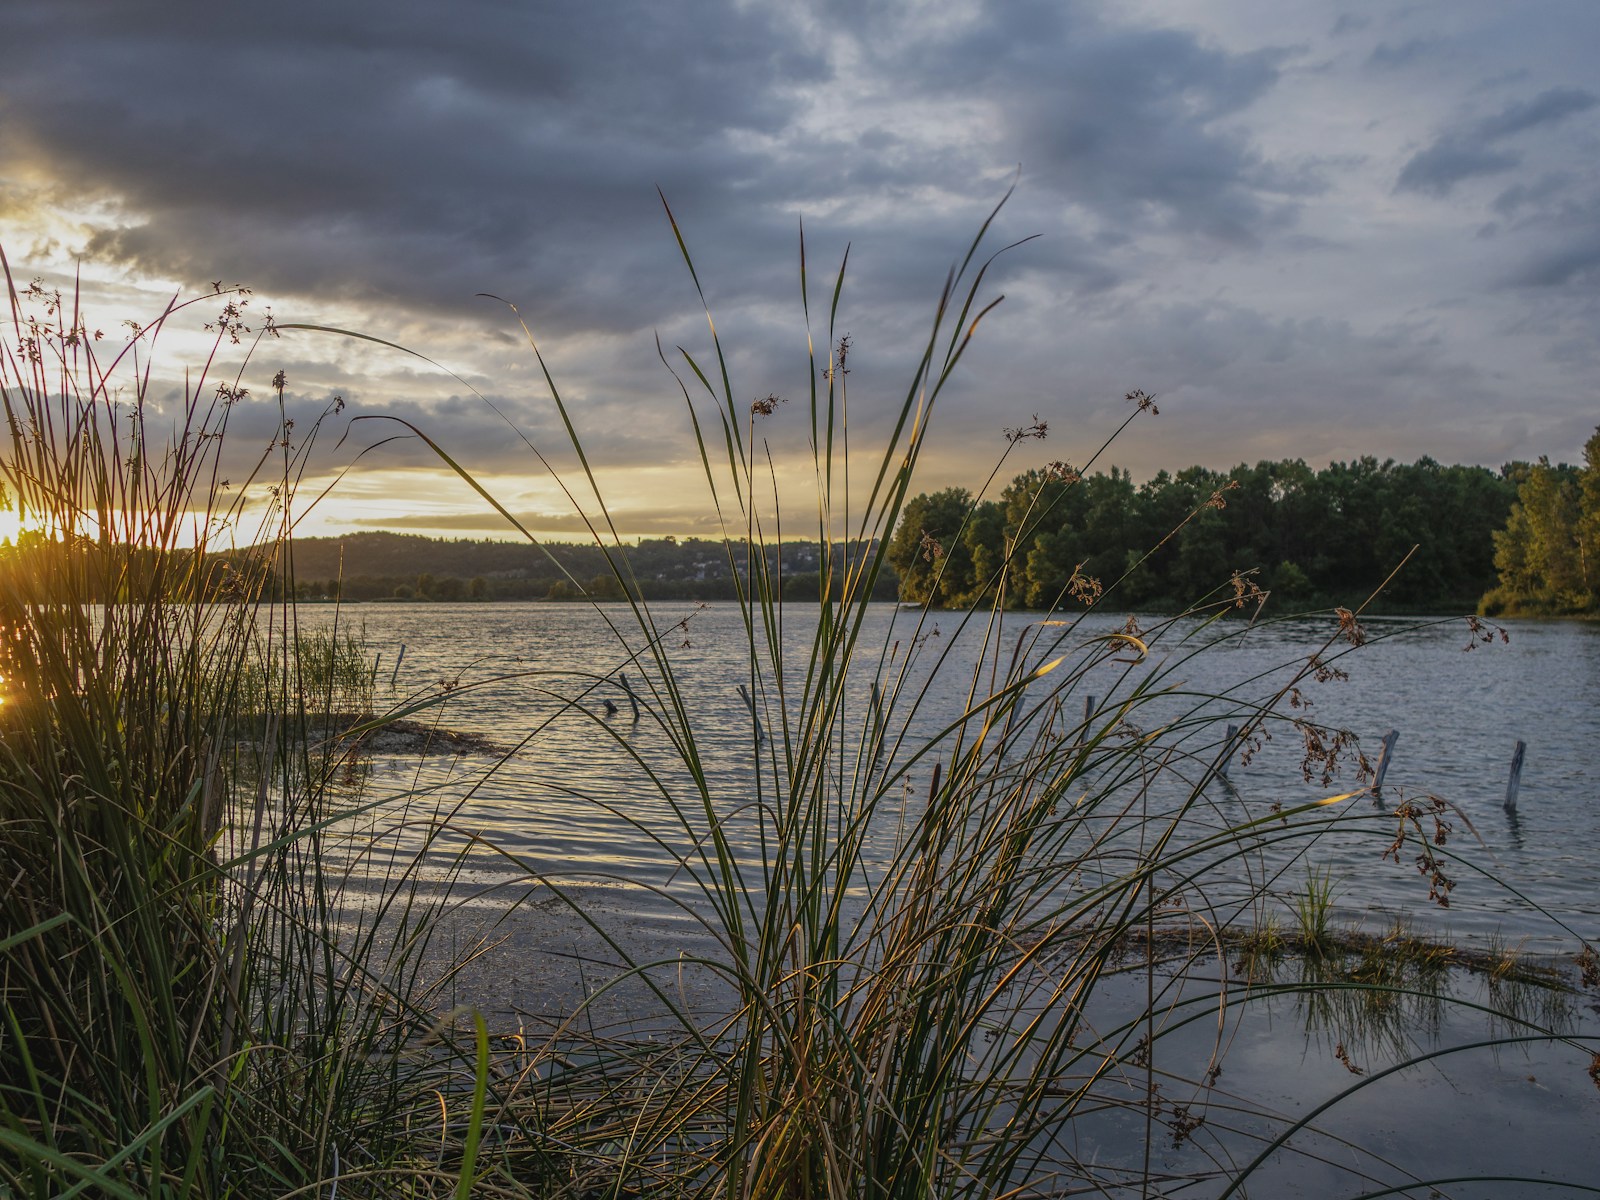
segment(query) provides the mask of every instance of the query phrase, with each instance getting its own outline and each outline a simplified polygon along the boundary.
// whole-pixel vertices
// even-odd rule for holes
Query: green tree
[[[973,567],[970,549],[962,536],[973,505],[972,495],[963,488],[953,488],[912,498],[906,503],[887,556],[899,575],[901,601],[950,607],[973,588]]]
[[[1581,573],[1587,594],[1589,609],[1600,609],[1600,425],[1584,446],[1585,466],[1579,480],[1579,511],[1577,537]]]
[[[1526,554],[1530,570],[1537,576],[1545,598],[1556,607],[1577,607],[1574,601],[1584,590],[1583,567],[1578,538],[1578,520],[1580,513],[1580,489],[1572,471],[1550,467],[1546,459],[1541,461],[1518,492],[1526,516],[1529,538]]]
[[[972,585],[968,592],[957,600],[963,605],[976,603],[1005,583],[1007,554],[1013,539],[1006,526],[1004,508],[996,501],[982,501],[975,506],[968,520],[962,540],[971,563],[970,574]],[[1014,606],[1019,602],[1015,596],[1007,596],[1008,602]]]
[[[1312,590],[1310,579],[1298,565],[1285,559],[1273,572],[1270,579],[1270,587],[1273,594],[1282,600],[1291,601],[1303,599],[1309,596]]]
[[[1600,429],[1586,446],[1586,469],[1552,465],[1544,457],[1535,465],[1514,471],[1520,478],[1516,500],[1503,528],[1493,535],[1499,584],[1482,602],[1486,611],[1571,612],[1597,606],[1597,573],[1592,519],[1596,509],[1592,494],[1600,488],[1593,481],[1595,459],[1600,458]]]

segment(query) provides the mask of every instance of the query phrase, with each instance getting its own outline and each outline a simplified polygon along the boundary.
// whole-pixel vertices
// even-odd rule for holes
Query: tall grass
[[[72,301],[10,287],[13,336],[4,365],[6,489],[36,532],[2,575],[8,682],[0,762],[5,1029],[0,1031],[0,1184],[21,1196],[485,1195],[907,1198],[1236,1192],[1304,1127],[1217,1092],[1231,1005],[1279,994],[1405,993],[1410,978],[1218,972],[1236,935],[1276,927],[1275,899],[1321,838],[1345,833],[1428,864],[1432,889],[1447,893],[1453,852],[1426,836],[1443,811],[1416,800],[1380,816],[1352,804],[1365,788],[1259,812],[1240,806],[1221,767],[1276,726],[1305,742],[1307,775],[1332,778],[1357,749],[1290,706],[1298,687],[1360,641],[1359,610],[1340,614],[1322,651],[1259,699],[1197,694],[1182,683],[1186,664],[1227,636],[1222,616],[1261,597],[1238,577],[1181,617],[1111,629],[1084,617],[1117,583],[1075,577],[1057,612],[1022,617],[1006,610],[1010,561],[996,562],[986,596],[951,618],[978,665],[962,671],[930,609],[887,638],[869,601],[948,385],[989,314],[987,222],[948,278],[882,445],[864,460],[850,419],[842,263],[817,311],[804,247],[799,280],[810,358],[801,406],[743,398],[710,320],[708,352],[668,354],[739,592],[750,725],[738,770],[720,769],[713,728],[678,671],[670,622],[641,601],[578,421],[528,334],[579,469],[560,481],[610,563],[624,605],[599,607],[652,737],[597,720],[594,727],[667,817],[647,823],[601,795],[688,885],[667,894],[715,949],[651,957],[589,910],[565,876],[496,850],[568,903],[625,966],[538,1038],[450,1008],[454,959],[429,952],[449,913],[434,897],[462,859],[445,849],[458,799],[347,792],[316,718],[365,694],[337,668],[365,661],[343,628],[319,643],[298,629],[291,586],[267,586],[289,561],[295,488],[315,433],[282,431],[242,488],[224,492],[219,461],[237,376],[213,394],[210,361],[163,414],[146,357],[175,307],[104,364]],[[779,575],[769,442],[804,408],[821,592],[799,621]],[[245,554],[219,531],[244,525],[256,484],[276,489]],[[595,1003],[627,986],[653,1009],[608,1028]],[[1558,1038],[1536,1015],[1508,1016],[1499,1041]],[[242,298],[223,297],[218,353],[242,336]],[[515,528],[516,518],[434,438],[416,431]],[[569,712],[616,675],[600,667],[574,673]],[[708,1002],[691,1005],[675,982],[687,970],[714,982]],[[1106,1158],[1091,1148],[1108,1121],[1135,1149]],[[1166,1140],[1192,1154],[1179,1172],[1158,1161]],[[990,481],[1031,429],[1007,435]],[[1215,1029],[1196,1058],[1190,1034]]]
[[[318,711],[371,697],[370,680],[344,678],[356,650],[347,632],[303,637],[271,579],[284,570],[294,491],[309,443],[283,430],[254,466],[222,459],[229,416],[242,390],[237,375],[217,379],[219,357],[248,342],[242,295],[217,294],[216,345],[176,389],[153,381],[149,358],[189,306],[173,305],[115,349],[88,328],[74,297],[14,285],[5,264],[11,317],[0,366],[6,433],[0,483],[24,530],[0,558],[0,670],[6,679],[0,730],[0,1192],[10,1196],[190,1197],[310,1194],[330,1180],[350,1194],[425,1195],[456,1191],[482,1131],[486,1068],[478,1066],[483,1039],[456,1039],[437,1002],[421,972],[438,907],[422,904],[403,867],[365,907],[344,891],[362,879],[327,869],[341,819],[369,802],[332,786],[336,756],[310,750]],[[469,1101],[455,1104],[464,1072]]]
[[[708,312],[709,351],[661,354],[677,382],[740,597],[745,656],[738,682],[753,715],[739,781],[710,769],[716,735],[677,672],[664,626],[645,602],[598,609],[673,760],[664,763],[609,725],[596,728],[672,817],[634,826],[693,893],[669,896],[717,947],[710,955],[641,955],[541,864],[505,855],[569,902],[628,967],[609,987],[642,984],[660,1010],[647,1038],[601,1033],[578,1011],[558,1031],[559,1056],[537,1059],[550,1135],[567,1139],[562,1186],[580,1196],[873,1197],[1153,1194],[1213,1180],[1231,1193],[1267,1159],[1229,1167],[1236,1143],[1214,1143],[1182,1180],[1162,1174],[1151,1145],[1192,1142],[1207,1111],[1218,1125],[1239,1124],[1232,1100],[1208,1107],[1224,1049],[1227,1007],[1253,996],[1384,986],[1309,974],[1297,982],[1195,984],[1255,920],[1271,928],[1281,876],[1337,830],[1371,839],[1375,855],[1395,842],[1396,818],[1351,805],[1367,788],[1243,815],[1224,798],[1223,761],[1276,727],[1305,742],[1307,776],[1331,780],[1359,748],[1296,711],[1297,689],[1363,640],[1358,608],[1330,621],[1327,643],[1263,701],[1194,694],[1181,683],[1186,662],[1223,638],[1221,615],[1266,598],[1240,577],[1181,617],[1112,632],[1064,611],[1019,618],[1004,606],[1010,559],[995,564],[987,594],[953,620],[981,649],[976,670],[957,678],[926,608],[912,630],[875,641],[871,597],[945,390],[996,301],[985,300],[987,224],[950,275],[884,443],[863,465],[851,446],[842,264],[816,317],[804,247],[799,270],[810,357],[803,405],[815,494],[777,507],[815,512],[814,536],[836,560],[853,544],[860,554],[820,565],[821,595],[796,621],[769,551],[778,482],[768,441],[780,437],[778,397],[743,399]],[[580,427],[526,325],[522,326],[580,466],[560,483],[609,561],[623,597],[639,595]],[[1143,1157],[1106,1164],[1078,1154],[1077,1128],[1118,1111],[1142,1133]],[[1433,810],[1414,804],[1399,813],[1400,846],[1417,848],[1438,893],[1452,855],[1421,836]],[[1218,1030],[1209,1055],[1163,1061],[1165,1040],[1201,1020]],[[673,981],[691,969],[719,981],[715,1012],[689,1006]],[[512,526],[528,533],[466,466],[413,427]],[[1096,606],[1115,582],[1075,578],[1059,600]],[[1305,917],[1327,923],[1327,886],[1306,895]],[[1083,703],[1088,679],[1117,680],[1096,706]],[[965,696],[956,715],[933,719],[939,693]],[[574,706],[605,678],[603,670],[574,684]],[[992,478],[1029,429],[1010,430]],[[696,269],[675,220],[672,227],[696,288]],[[1154,405],[1135,390],[1129,420]],[[531,460],[548,470],[551,456],[529,442]]]

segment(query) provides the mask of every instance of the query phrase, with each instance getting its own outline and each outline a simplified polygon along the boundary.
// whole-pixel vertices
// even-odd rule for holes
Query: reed
[[[223,449],[239,378],[217,379],[219,357],[246,340],[244,295],[217,294],[216,343],[175,398],[151,379],[150,356],[195,303],[172,305],[117,348],[87,327],[76,298],[14,285],[6,264],[11,323],[0,363],[7,436],[0,481],[22,530],[0,558],[0,653],[6,693],[0,712],[0,1126],[0,1192],[19,1197],[284,1196],[342,1179],[346,1194],[430,1195],[456,1191],[481,1135],[486,1093],[481,1043],[439,1024],[439,976],[421,973],[438,906],[420,901],[411,867],[392,872],[364,905],[354,893],[377,870],[335,832],[372,802],[333,786],[336,751],[314,752],[308,732],[336,704],[370,706],[371,682],[351,676],[358,645],[347,632],[303,636],[273,580],[284,574],[294,491],[313,431],[293,440],[286,426],[269,451],[225,488]],[[275,498],[261,510],[250,506],[258,490]],[[454,1103],[463,1070],[470,1099]]]
[[[1339,1015],[1337,999],[1423,991],[1413,974],[1335,972],[1328,878],[1305,894],[1305,920],[1329,962],[1284,978],[1281,885],[1336,835],[1425,865],[1423,884],[1445,901],[1459,864],[1443,804],[1416,798],[1385,814],[1355,804],[1365,788],[1257,811],[1230,795],[1221,767],[1274,732],[1304,744],[1307,782],[1365,766],[1352,740],[1307,718],[1297,690],[1363,642],[1359,610],[1340,610],[1319,653],[1264,693],[1201,694],[1184,684],[1185,666],[1236,635],[1228,618],[1265,601],[1251,580],[1234,577],[1183,615],[1110,629],[1093,619],[1118,582],[1072,576],[1051,613],[1018,617],[1006,605],[1010,550],[959,614],[913,613],[909,627],[881,639],[870,602],[945,390],[989,314],[989,218],[950,274],[883,444],[866,457],[851,441],[844,262],[816,298],[803,245],[799,287],[811,357],[798,403],[743,398],[710,321],[708,352],[662,354],[677,384],[740,593],[750,728],[736,772],[716,768],[716,738],[675,666],[673,628],[639,597],[575,415],[528,335],[579,468],[563,485],[610,564],[615,662],[552,682],[571,714],[626,674],[650,740],[596,718],[593,728],[669,817],[647,823],[603,797],[690,887],[669,897],[716,949],[648,958],[586,907],[567,878],[451,829],[465,796],[351,791],[317,716],[372,703],[361,643],[340,626],[323,642],[299,630],[289,569],[295,488],[317,430],[283,431],[240,489],[223,490],[219,462],[238,377],[213,388],[215,357],[196,370],[163,437],[146,364],[176,305],[104,362],[73,301],[10,285],[13,336],[4,360],[5,488],[32,530],[0,573],[10,698],[0,711],[0,832],[9,876],[0,895],[0,1184],[19,1196],[672,1196],[760,1198],[1151,1194],[1202,1187],[1233,1195],[1320,1114],[1266,1121],[1258,1104],[1219,1091],[1232,1007],[1291,995]],[[479,946],[442,954],[455,869],[480,852],[499,854],[568,903],[624,965],[539,1036],[454,1009],[450,986]],[[817,488],[805,501],[826,552],[814,601],[787,599],[776,557],[769,446],[796,412]],[[1486,1045],[1579,1040],[1523,1001]],[[243,296],[219,296],[218,355],[246,337]],[[413,430],[518,530],[515,517],[427,431]],[[1407,1045],[1330,1104],[1432,1054]],[[649,1006],[608,1028],[598,1005],[629,987]],[[1218,966],[1252,937],[1266,967],[1234,978]],[[1087,1135],[1110,1124],[1132,1138],[1133,1153],[1101,1156]],[[982,649],[959,677],[938,620]],[[675,983],[687,971],[715,982],[710,1004],[691,1005]],[[1017,446],[1045,431],[1039,423],[1006,431],[990,483]],[[1063,468],[1041,487],[1040,508],[1078,473]],[[947,549],[931,532],[923,546],[937,572]],[[264,517],[243,498],[273,488]],[[1129,421],[1155,405],[1135,390]]]
[[[1196,694],[1181,682],[1185,663],[1234,636],[1223,617],[1267,598],[1248,578],[1176,617],[1110,632],[1086,619],[1117,583],[1073,575],[1055,609],[1036,618],[1009,614],[1010,551],[992,566],[989,583],[953,617],[923,608],[910,629],[874,642],[869,606],[942,395],[996,301],[985,300],[987,223],[949,276],[888,434],[863,467],[851,450],[847,365],[852,341],[839,324],[845,265],[816,313],[803,245],[800,294],[811,366],[796,404],[771,393],[747,401],[735,383],[708,307],[709,350],[661,358],[677,382],[726,549],[738,580],[746,659],[738,685],[752,716],[742,772],[734,783],[708,767],[717,733],[705,727],[655,613],[638,599],[623,546],[588,454],[577,415],[523,326],[579,466],[570,480],[552,470],[612,569],[615,607],[595,607],[616,638],[616,658],[634,680],[648,723],[671,747],[671,763],[598,721],[595,735],[612,739],[619,770],[642,780],[671,817],[636,832],[693,891],[671,898],[717,950],[649,958],[588,912],[565,878],[506,852],[529,877],[565,898],[627,968],[598,992],[630,986],[654,996],[655,1013],[635,1013],[634,1035],[600,1028],[585,1002],[533,1053],[564,1195],[800,1198],[1147,1194],[1209,1180],[1236,1191],[1270,1156],[1239,1166],[1238,1142],[1198,1142],[1208,1112],[1249,1142],[1277,1151],[1290,1136],[1241,1132],[1249,1098],[1211,1106],[1231,1005],[1299,991],[1404,990],[1310,973],[1288,984],[1275,979],[1194,987],[1250,926],[1274,929],[1273,890],[1325,837],[1360,836],[1375,854],[1420,846],[1434,896],[1447,901],[1453,852],[1430,843],[1424,828],[1445,809],[1418,803],[1384,815],[1351,803],[1366,787],[1242,816],[1229,804],[1219,768],[1275,730],[1304,743],[1306,781],[1366,767],[1358,745],[1306,717],[1299,689],[1365,641],[1358,610],[1339,610],[1326,644],[1263,698]],[[832,559],[819,565],[820,590],[803,624],[768,551],[777,488],[769,444],[801,412],[816,490],[803,503]],[[1078,1153],[1075,1131],[1109,1112],[1142,1127],[1143,1157],[1104,1163]],[[1302,897],[1305,945],[1328,947],[1331,879]],[[980,641],[979,668],[951,679],[948,639],[933,636],[934,620]],[[682,999],[675,981],[690,970],[719,981],[715,1012]],[[444,462],[518,530],[523,527],[470,470],[424,433]],[[1152,1145],[1197,1146],[1192,1171],[1172,1177],[1156,1164]],[[1199,1020],[1218,1034],[1198,1061],[1166,1040]],[[574,710],[611,681],[604,667],[578,676],[563,697]],[[1008,431],[989,482],[1042,423]],[[966,698],[955,717],[933,718],[935,694],[954,690]],[[947,547],[926,531],[922,543],[937,576]],[[1082,703],[1090,678],[1114,680],[1096,706]],[[1550,1027],[1522,1022],[1512,1037],[1559,1038]],[[1129,392],[1130,420],[1154,408],[1150,396]],[[685,237],[671,222],[692,281],[700,287]],[[550,471],[550,457],[530,442],[535,462]]]

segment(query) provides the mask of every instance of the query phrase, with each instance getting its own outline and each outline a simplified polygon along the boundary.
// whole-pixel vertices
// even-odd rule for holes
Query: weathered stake
[[[1080,735],[1076,743],[1076,748],[1081,748],[1087,745],[1090,739],[1090,733],[1089,726],[1094,712],[1096,697],[1091,694],[1085,696],[1084,702],[1083,721],[1080,731]]]
[[[1237,724],[1229,723],[1226,728],[1224,744],[1217,769],[1217,774],[1225,780],[1229,777],[1232,755],[1239,731]]]
[[[1382,747],[1371,790],[1376,794],[1380,793],[1387,771],[1392,760],[1393,751],[1399,735],[1398,731],[1391,729],[1382,737]]]
[[[627,695],[632,711],[632,718],[635,722],[639,719],[640,713],[638,702],[625,673],[619,673],[618,678],[619,683]]]
[[[1511,764],[1504,806],[1506,812],[1514,814],[1517,810],[1517,803],[1526,747],[1522,740],[1517,740]]]

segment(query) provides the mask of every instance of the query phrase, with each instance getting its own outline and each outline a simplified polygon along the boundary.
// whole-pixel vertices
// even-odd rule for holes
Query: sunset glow
[[[1593,85],[1600,5],[1554,1],[1436,0],[1359,9],[1317,2],[1055,3],[882,6],[858,24],[796,6],[709,3],[679,22],[636,0],[612,0],[598,8],[469,6],[447,23],[429,5],[398,5],[379,77],[318,67],[341,44],[316,5],[201,22],[168,5],[118,6],[138,30],[141,55],[124,54],[125,28],[73,20],[48,4],[0,8],[11,71],[0,85],[0,236],[19,287],[36,278],[70,296],[78,279],[101,357],[172,298],[244,283],[254,290],[242,323],[258,331],[265,317],[354,329],[426,354],[438,367],[381,346],[302,330],[260,347],[226,345],[206,383],[242,386],[229,433],[253,453],[270,441],[278,410],[272,375],[287,370],[284,406],[302,431],[338,401],[307,467],[314,486],[349,471],[302,532],[390,528],[459,538],[515,535],[402,426],[353,418],[395,416],[420,428],[540,531],[584,529],[525,441],[575,472],[542,369],[502,296],[518,305],[596,465],[615,474],[606,496],[625,536],[693,535],[714,522],[679,381],[710,428],[765,395],[785,399],[759,431],[779,481],[804,494],[810,476],[807,339],[827,359],[827,296],[851,245],[835,333],[852,335],[851,445],[873,446],[916,361],[946,267],[1013,181],[993,244],[1039,236],[996,260],[987,281],[1007,301],[987,319],[932,422],[922,486],[967,486],[1009,428],[1047,421],[1051,440],[1013,456],[1016,470],[1085,457],[1118,422],[1130,387],[1159,395],[1161,414],[1118,443],[1109,459],[1143,480],[1159,471],[1300,457],[1313,467],[1364,456],[1498,466],[1512,460],[1576,461],[1593,426],[1600,224],[1600,96]],[[659,185],[690,251],[729,363],[726,397],[699,294],[656,191]],[[272,122],[245,138],[220,94],[275,95]],[[163,331],[171,394],[205,352]],[[802,219],[811,298],[809,330],[797,283]],[[680,346],[713,382],[702,389]]]

